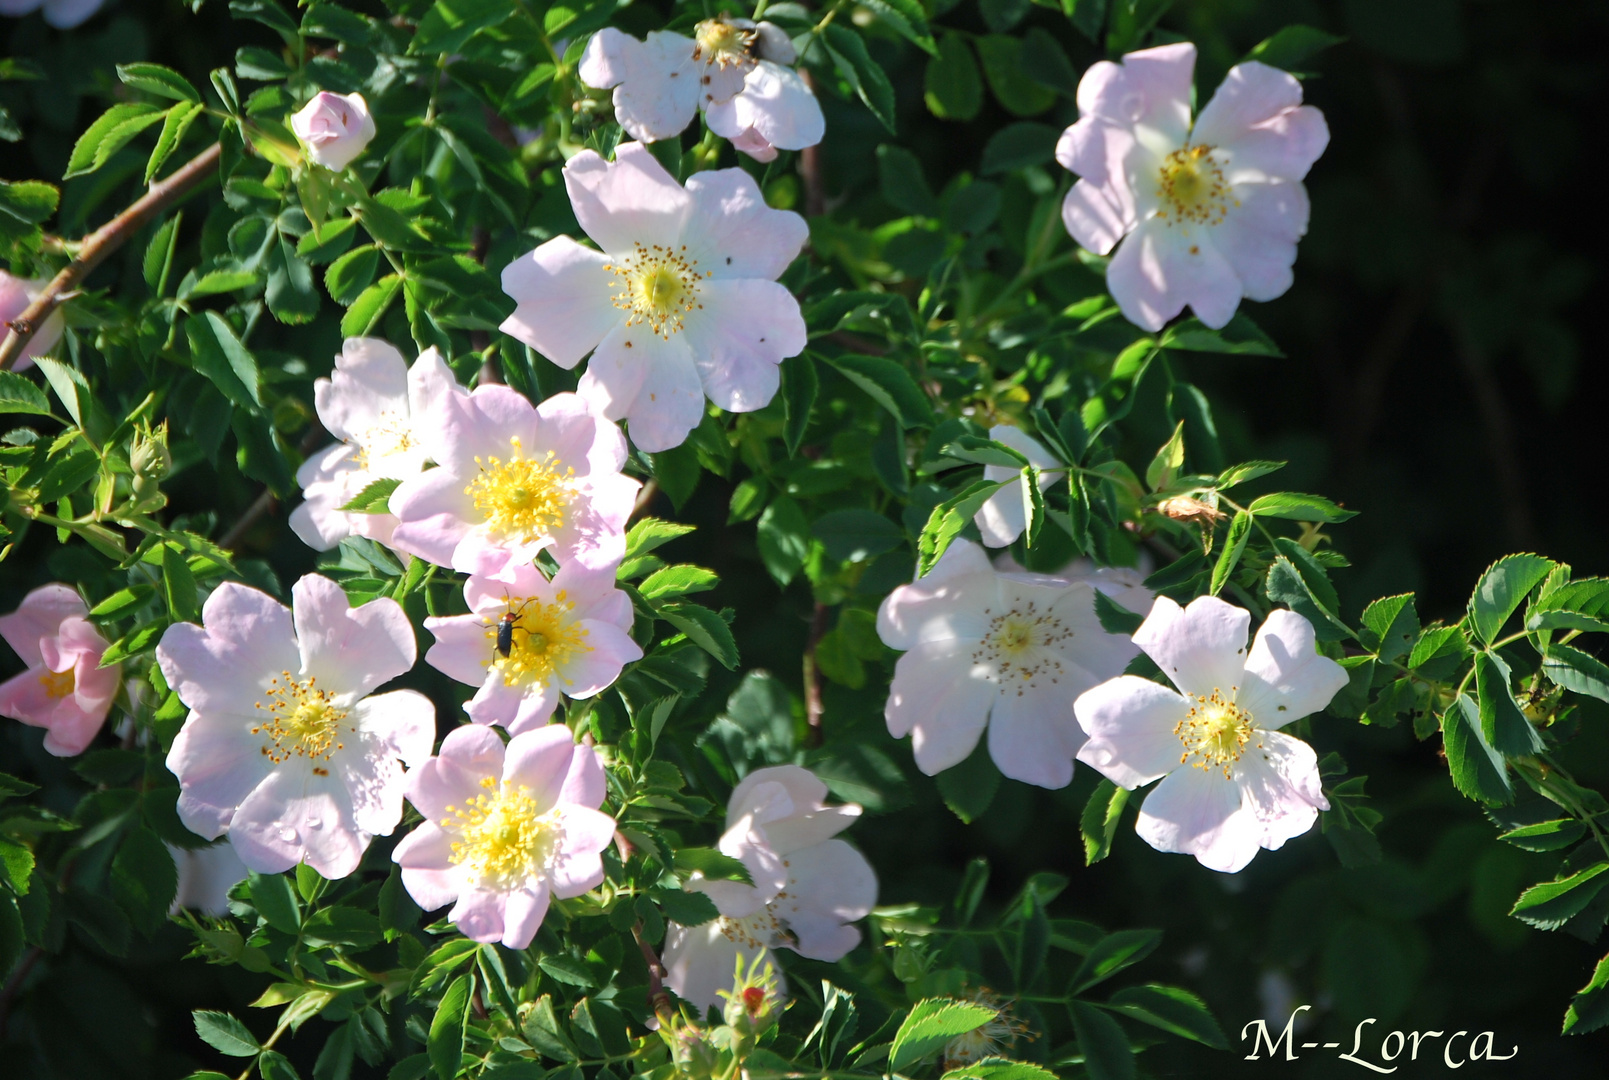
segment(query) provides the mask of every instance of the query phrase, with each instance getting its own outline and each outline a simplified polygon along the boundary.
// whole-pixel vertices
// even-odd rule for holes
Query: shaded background
[[[1589,316],[1603,281],[1604,171],[1591,163],[1605,113],[1605,4],[1443,0],[1348,0],[1338,3],[1202,0],[1165,13],[1159,27],[1198,42],[1202,100],[1230,65],[1283,24],[1302,22],[1348,38],[1311,61],[1306,94],[1328,117],[1333,141],[1308,181],[1314,212],[1289,295],[1247,310],[1285,350],[1286,360],[1190,355],[1181,365],[1211,396],[1229,459],[1289,459],[1281,487],[1329,495],[1362,515],[1330,532],[1354,566],[1334,574],[1350,619],[1374,596],[1417,589],[1422,616],[1456,618],[1480,570],[1506,551],[1534,550],[1571,563],[1579,577],[1609,573],[1600,502],[1606,382]],[[1094,779],[1083,769],[1068,790],[1051,794],[1008,782],[980,823],[964,827],[911,768],[906,746],[890,747],[907,783],[851,833],[881,872],[884,901],[946,902],[968,858],[986,854],[994,867],[988,902],[1002,904],[1031,872],[1054,869],[1071,879],[1051,915],[1167,932],[1162,948],[1133,975],[1195,988],[1234,1038],[1246,1021],[1313,1004],[1311,1039],[1350,1041],[1354,1024],[1375,1016],[1373,1047],[1386,1030],[1495,1030],[1500,1051],[1519,1044],[1515,1061],[1478,1066],[1481,1076],[1609,1076],[1609,1034],[1556,1036],[1568,996],[1585,982],[1604,945],[1531,930],[1505,914],[1521,887],[1551,874],[1554,860],[1501,845],[1479,809],[1453,790],[1432,742],[1328,718],[1312,725],[1312,740],[1370,778],[1386,861],[1346,871],[1316,831],[1230,878],[1145,848],[1124,825],[1110,860],[1085,869],[1076,820]],[[245,1012],[257,980],[174,960],[186,937],[172,928],[117,962],[83,942],[28,986],[0,1045],[0,1075],[172,1077],[203,1062],[186,1010],[203,1005]],[[217,2],[197,13],[165,0],[116,0],[74,33],[51,32],[36,18],[0,24],[10,54],[35,58],[53,74],[50,83],[0,86],[31,139],[0,147],[7,177],[58,177],[74,136],[99,110],[113,62],[147,58],[176,66],[199,84],[241,44],[277,44],[262,26],[232,22]],[[734,606],[745,665],[770,669],[797,697],[813,599],[801,580],[779,597],[758,561],[752,525],[725,527],[731,486],[709,475],[679,516],[702,527],[665,553],[714,567],[724,579],[711,604]],[[977,165],[987,137],[1013,119],[990,96],[973,122],[935,120],[922,103],[923,55],[893,40],[873,47],[900,95],[900,143],[916,151],[934,188]],[[869,227],[900,215],[879,196],[873,148],[888,138],[861,105],[827,100],[826,188],[841,216]],[[1298,1063],[1249,1062],[1169,1040],[1140,1056],[1141,1071],[1158,1076],[1343,1076],[1359,1068],[1306,1053]],[[79,790],[63,766],[39,752],[37,733],[6,724],[3,767],[47,780],[68,813]],[[6,562],[0,608],[49,575],[71,577],[74,563],[37,538]],[[880,722],[881,684],[862,690],[826,686],[826,739]],[[1582,737],[1564,756],[1586,784],[1609,784],[1609,717],[1587,708]],[[238,476],[205,490],[176,485],[176,507],[234,520],[258,489]],[[288,578],[312,566],[277,516],[256,529],[245,546]],[[736,686],[717,669],[705,700],[671,729],[691,766],[694,741]],[[1037,25],[1062,42],[1079,70],[1101,54],[1058,13],[1034,7],[1014,32]],[[1127,459],[1142,466],[1167,433],[1131,424]],[[98,176],[67,185],[61,231],[81,230],[74,208]],[[982,34],[987,30],[970,0],[936,22]],[[1077,115],[1064,98],[1038,119],[1061,127]],[[327,318],[311,330],[328,356],[340,339]],[[1397,1074],[1425,1077],[1445,1071],[1438,1054]]]

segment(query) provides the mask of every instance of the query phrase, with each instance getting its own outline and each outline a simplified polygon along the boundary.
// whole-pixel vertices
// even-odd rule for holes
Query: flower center
[[[748,62],[750,47],[754,39],[754,33],[726,22],[723,18],[698,22],[695,32],[696,46],[693,58],[724,67]]]
[[[632,253],[617,263],[606,264],[604,268],[616,276],[611,285],[613,306],[629,313],[626,326],[646,323],[655,334],[668,340],[671,335],[681,330],[684,315],[702,307],[697,301],[700,280],[711,275],[696,271],[697,262],[685,256],[685,246],[675,250],[657,245],[648,246],[637,242]]]
[[[75,669],[71,667],[63,671],[58,672],[47,670],[39,676],[39,681],[48,697],[54,699],[61,699],[74,692],[76,685]]]
[[[1231,776],[1232,765],[1239,760],[1256,733],[1250,713],[1222,696],[1216,687],[1210,696],[1191,695],[1197,701],[1174,729],[1185,749],[1179,761],[1201,769],[1221,768],[1226,779]],[[1231,695],[1238,688],[1231,687]]]
[[[1158,195],[1163,204],[1157,215],[1159,219],[1185,224],[1218,225],[1224,220],[1231,205],[1237,205],[1221,169],[1212,157],[1213,147],[1197,145],[1184,147],[1169,154],[1161,166]]]
[[[520,786],[505,788],[495,779],[487,776],[480,783],[487,793],[474,795],[461,806],[447,806],[448,815],[438,824],[451,835],[452,864],[468,866],[482,882],[507,890],[551,865],[558,845],[561,813],[557,807],[541,814],[527,788]]]
[[[742,918],[721,917],[718,922],[718,928],[721,934],[741,947],[750,950],[794,945],[797,939],[788,927],[787,922],[775,913],[779,902],[788,896],[784,891],[763,910]]]
[[[1027,1026],[1013,1015],[1008,1003],[985,988],[967,996],[971,1003],[994,1010],[994,1015],[981,1026],[949,1040],[944,1049],[944,1064],[947,1071],[971,1064],[985,1057],[1000,1056],[1010,1044],[1027,1033]]]
[[[563,466],[551,450],[540,457],[525,457],[520,438],[514,436],[511,440],[512,455],[507,461],[491,456],[474,458],[480,471],[464,491],[470,495],[491,531],[506,538],[532,541],[545,537],[564,525],[566,510],[573,494],[571,484],[574,470]]]
[[[333,705],[334,694],[316,688],[316,676],[299,681],[288,671],[282,671],[280,675],[272,679],[264,702],[255,703],[255,709],[266,711],[270,716],[250,729],[252,734],[266,736],[261,752],[277,765],[294,756],[328,761],[335,751],[343,750],[342,725],[348,712]]]
[[[1055,685],[1063,674],[1063,665],[1051,650],[1073,639],[1073,632],[1059,617],[1038,610],[1036,601],[1026,601],[1000,614],[986,608],[984,614],[990,617],[987,633],[971,657],[973,664],[985,666],[989,676],[1006,687],[1015,686],[1018,697],[1027,689],[1037,688],[1042,677]]]
[[[567,600],[565,591],[560,590],[554,604],[545,604],[535,599],[511,598],[506,611],[513,616],[508,656],[498,655],[495,650],[493,663],[501,672],[506,685],[547,684],[576,657],[593,649],[587,642],[588,630],[570,619],[575,603]],[[492,624],[486,634],[487,639],[496,642],[500,624]]]
[[[370,470],[375,463],[410,451],[416,444],[407,418],[393,411],[386,411],[356,439],[359,447],[357,459],[360,468]]]

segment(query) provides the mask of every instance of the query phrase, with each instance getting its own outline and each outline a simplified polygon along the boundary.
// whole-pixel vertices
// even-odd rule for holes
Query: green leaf
[[[1527,719],[1512,695],[1511,673],[1507,664],[1495,653],[1484,651],[1475,655],[1475,666],[1481,727],[1485,741],[1497,751],[1509,757],[1522,757],[1540,752],[1545,745],[1536,729]]]
[[[471,961],[482,947],[479,943],[456,937],[445,942],[428,955],[416,968],[412,982],[411,994],[416,997],[429,987],[440,982],[458,968]]]
[[[0,885],[7,885],[17,896],[25,895],[29,892],[30,881],[35,865],[35,858],[31,849],[0,836]],[[0,903],[4,903],[8,898],[0,891]]]
[[[1091,948],[1072,977],[1068,992],[1075,995],[1147,957],[1161,943],[1161,930],[1135,929],[1119,931],[1105,936]]]
[[[973,518],[986,500],[1006,485],[1015,482],[1010,480],[997,482],[980,480],[940,503],[933,508],[918,540],[918,558],[917,577],[923,576],[935,566],[948,548],[951,542]]]
[[[1210,584],[1211,594],[1217,595],[1227,583],[1241,559],[1251,532],[1252,515],[1245,511],[1237,511],[1230,524],[1213,571]]]
[[[53,415],[44,392],[24,376],[8,371],[0,371],[0,415],[21,414],[48,416]]]
[[[353,301],[341,321],[341,332],[344,337],[367,336],[385,314],[402,288],[403,278],[397,274],[390,274],[364,289],[360,295]]]
[[[1543,670],[1549,679],[1566,689],[1609,702],[1609,667],[1594,657],[1571,646],[1560,644],[1550,644],[1543,654]]]
[[[124,661],[155,646],[161,636],[170,624],[168,619],[163,618],[148,624],[138,626],[122,638],[112,644],[102,656],[99,666],[104,668]]]
[[[977,821],[992,803],[1002,782],[1002,776],[989,754],[985,740],[981,738],[968,757],[958,764],[937,774],[936,785],[947,807],[966,825]]]
[[[315,289],[311,269],[299,256],[282,233],[277,243],[270,248],[267,265],[268,274],[265,298],[271,313],[282,323],[289,325],[300,325],[312,321],[319,309],[319,297]]]
[[[880,189],[883,199],[896,209],[908,214],[937,218],[941,212],[940,204],[924,177],[919,159],[908,149],[892,144],[881,144],[876,150]]]
[[[753,880],[748,868],[739,860],[708,847],[689,847],[677,850],[674,855],[674,866],[677,872],[685,876],[696,873],[708,880],[734,881],[753,886]]]
[[[1469,623],[1481,644],[1490,645],[1509,618],[1528,594],[1546,578],[1555,565],[1551,560],[1531,554],[1515,554],[1500,559],[1484,572],[1469,602]]]
[[[702,925],[719,917],[719,912],[712,900],[704,893],[673,889],[654,888],[649,890],[649,896],[663,911],[666,917],[684,927],[692,927]]]
[[[334,906],[321,909],[309,915],[302,924],[302,935],[305,943],[313,947],[335,944],[345,944],[360,949],[376,945],[383,937],[383,929],[377,916],[368,911],[348,906]]]
[[[1277,471],[1285,467],[1288,462],[1258,461],[1250,461],[1226,469],[1217,477],[1216,486],[1220,489],[1227,489]]]
[[[467,972],[454,978],[440,1000],[429,1029],[427,1049],[432,1066],[439,1080],[451,1080],[458,1075],[463,1056],[466,1027],[474,975]]]
[[[1005,126],[993,134],[984,147],[979,172],[986,177],[1051,162],[1060,133],[1054,128],[1044,124],[1030,121],[1021,121]]]
[[[931,998],[919,1002],[904,1019],[895,1035],[889,1055],[889,1069],[898,1072],[941,1048],[952,1038],[973,1031],[997,1016],[996,1010],[982,1005],[941,998]]]
[[[121,617],[124,613],[143,603],[154,594],[154,587],[146,584],[136,584],[111,595],[90,610],[89,615],[91,619],[113,619]]]
[[[668,521],[647,516],[634,523],[626,535],[626,553],[623,560],[628,562],[653,551],[672,540],[695,531],[696,526]]]
[[[1037,891],[1028,890],[1024,898],[1025,911],[1021,920],[1015,954],[1011,959],[1017,987],[1025,992],[1030,989],[1042,970],[1049,951],[1050,926]]]
[[[1057,1080],[1056,1074],[1036,1064],[996,1057],[986,1057],[944,1072],[942,1080]]]
[[[157,296],[164,295],[170,274],[177,242],[178,230],[183,217],[181,213],[167,220],[158,228],[146,250],[142,264],[142,274],[147,285]]]
[[[1160,343],[1162,347],[1179,350],[1275,357],[1284,355],[1267,335],[1245,314],[1237,313],[1226,326],[1219,329],[1208,328],[1197,319],[1189,318],[1168,329]]]
[[[186,331],[189,338],[194,366],[204,376],[235,405],[249,409],[260,407],[259,373],[256,361],[221,315],[209,310],[186,322]]]
[[[290,879],[282,874],[259,874],[254,872],[248,875],[248,886],[252,902],[268,925],[281,932],[294,935],[299,932],[301,925],[300,905]]]
[[[184,554],[172,544],[163,544],[162,549],[162,558],[164,594],[172,619],[177,622],[193,622],[199,619],[199,607],[196,581]]]
[[[1456,701],[1442,716],[1443,742],[1454,786],[1468,798],[1490,805],[1504,805],[1512,801],[1512,789],[1502,756],[1487,743],[1482,732],[1479,705],[1466,694],[1460,694]]]
[[[849,508],[830,512],[817,519],[811,526],[811,533],[821,541],[828,556],[841,561],[863,561],[900,547],[905,541],[904,531],[899,525],[872,510],[859,508]]]
[[[100,468],[101,461],[98,454],[91,450],[79,449],[57,460],[44,475],[38,485],[37,501],[42,504],[53,502],[63,497],[76,493],[96,475]]]
[[[356,513],[381,514],[389,513],[389,498],[401,483],[398,479],[382,477],[372,481],[344,505],[339,508],[341,512]]]
[[[638,588],[643,596],[652,601],[672,599],[712,589],[718,584],[719,578],[713,571],[694,565],[682,564],[662,568],[645,579]]]
[[[734,670],[739,659],[737,647],[729,626],[719,614],[701,605],[677,602],[662,605],[657,608],[657,614],[707,652],[729,670]]]
[[[13,217],[26,224],[36,225],[42,223],[55,213],[60,201],[60,190],[53,185],[42,181],[24,181],[14,182],[0,181],[0,211]]]
[[[1183,437],[1184,421],[1180,420],[1176,426],[1168,441],[1157,451],[1147,468],[1145,478],[1147,487],[1154,491],[1170,486],[1174,477],[1183,464],[1185,452]]]
[[[1370,603],[1363,613],[1359,640],[1383,661],[1392,661],[1408,653],[1419,635],[1421,624],[1414,605],[1415,593],[1407,593],[1383,598]]]
[[[1105,632],[1131,638],[1145,621],[1146,615],[1133,612],[1123,607],[1101,590],[1097,589],[1094,593],[1094,603],[1096,614]]]
[[[1128,800],[1129,792],[1104,777],[1097,785],[1086,804],[1080,819],[1080,825],[1086,857],[1086,865],[1091,865],[1106,858]]]
[[[930,54],[937,52],[927,19],[927,12],[921,0],[862,0],[861,6],[875,13],[898,33]]]
[[[982,63],[985,77],[995,97],[1007,111],[1018,117],[1030,117],[1040,114],[1055,104],[1058,95],[1032,79],[1024,68],[1021,39],[1003,34],[989,34],[974,39]]]
[[[757,525],[757,544],[761,559],[771,577],[784,588],[800,570],[809,554],[810,542],[808,533],[809,525],[799,505],[791,497],[783,496],[774,500],[761,515]]]
[[[1124,1015],[1219,1050],[1228,1049],[1229,1043],[1219,1024],[1201,1000],[1189,991],[1180,988],[1155,985],[1125,987],[1111,996],[1110,1005]]]
[[[1344,521],[1357,516],[1357,512],[1343,509],[1329,500],[1318,496],[1286,492],[1263,495],[1252,502],[1246,509],[1254,515],[1270,518],[1313,522],[1332,523]]]
[[[166,112],[143,102],[126,102],[114,105],[87,128],[74,145],[64,177],[68,179],[96,171],[114,154],[146,128],[162,120]]]
[[[149,937],[165,923],[169,907],[177,892],[178,878],[174,859],[158,835],[146,826],[136,826],[127,832],[112,863],[111,883],[113,896],[137,928]]]
[[[1289,71],[1300,71],[1303,64],[1321,51],[1347,40],[1300,23],[1283,28],[1251,49],[1244,59],[1259,62]]]
[[[1057,40],[1042,28],[1034,27],[1023,37],[1022,58],[1024,72],[1034,81],[1071,99],[1076,99],[1079,73]]]
[[[1285,605],[1308,620],[1320,641],[1337,641],[1349,636],[1346,628],[1333,616],[1334,591],[1318,564],[1305,552],[1306,557],[1294,556],[1283,551],[1271,563],[1265,583],[1265,592],[1271,602]]]
[[[963,34],[950,32],[939,42],[937,55],[927,62],[924,77],[924,98],[930,111],[939,118],[960,121],[969,121],[976,117],[982,106],[982,83],[977,64]]]
[[[1573,611],[1555,610],[1539,610],[1529,614],[1524,627],[1529,631],[1562,629],[1586,632],[1609,632],[1609,622],[1596,617]]]
[[[200,1038],[225,1055],[235,1057],[254,1057],[260,1050],[260,1045],[244,1024],[228,1013],[205,1010],[196,1010],[192,1013],[195,1029]]]
[[[1542,883],[1525,890],[1519,897],[1510,914],[1532,925],[1545,930],[1557,929],[1587,906],[1609,882],[1609,861],[1600,861],[1557,881]]]
[[[895,131],[895,98],[893,89],[881,67],[870,57],[860,34],[839,24],[826,26],[822,41],[838,72],[878,119],[891,133]]]
[[[201,96],[191,83],[176,71],[155,63],[140,62],[116,65],[116,72],[121,81],[130,86],[169,99],[200,104]]]
[[[796,455],[808,427],[811,413],[818,391],[819,380],[814,361],[807,352],[783,362],[781,366],[781,395],[784,407],[784,440],[790,458]]]
[[[502,22],[514,13],[514,7],[503,0],[437,0],[420,20],[407,50],[414,55],[456,53],[475,35]]]
[[[1499,839],[1528,851],[1540,852],[1558,850],[1573,846],[1586,835],[1587,827],[1583,822],[1573,819],[1556,819],[1513,829],[1501,834]]]
[[[1596,966],[1588,983],[1575,996],[1565,1015],[1562,1034],[1584,1034],[1609,1025],[1609,955],[1605,955]]]
[[[1069,1005],[1076,1039],[1084,1058],[1084,1066],[1092,1080],[1133,1080],[1135,1073],[1134,1057],[1127,1038],[1115,1020],[1095,1006],[1081,1001],[1071,1001]]]

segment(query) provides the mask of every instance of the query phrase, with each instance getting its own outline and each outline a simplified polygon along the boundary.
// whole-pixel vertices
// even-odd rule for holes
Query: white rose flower
[[[365,149],[376,133],[376,127],[362,94],[340,95],[325,91],[317,94],[299,111],[291,117],[290,127],[305,146],[309,160],[339,173]]]

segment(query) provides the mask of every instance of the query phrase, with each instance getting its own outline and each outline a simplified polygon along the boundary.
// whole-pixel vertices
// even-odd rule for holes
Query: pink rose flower
[[[0,269],[0,341],[6,334],[5,324],[19,317],[33,301],[48,282],[44,279],[20,279]],[[14,365],[14,370],[21,370],[33,366],[34,358],[46,354],[59,340],[64,330],[64,317],[59,306],[33,336]]]
[[[517,735],[505,745],[491,728],[467,724],[445,737],[439,754],[409,774],[406,797],[427,820],[399,843],[393,855],[410,896],[427,912],[454,903],[448,917],[468,939],[522,949],[530,944],[553,898],[566,899],[582,895],[604,882],[604,869],[599,855],[612,841],[617,823],[599,810],[606,791],[604,772],[593,748],[574,744],[570,730],[558,724]]]
[[[395,549],[462,572],[506,579],[507,568],[528,564],[549,547],[561,563],[576,559],[590,566],[610,565],[623,558],[625,527],[641,484],[620,473],[628,452],[619,428],[593,411],[581,397],[568,393],[554,395],[537,407],[508,387],[489,385],[437,402],[416,426],[428,454],[439,466],[407,479],[390,495],[389,506],[399,520],[390,542]]]
[[[1079,121],[1064,132],[1056,150],[1058,160],[1081,178],[1064,200],[1063,219],[1070,234],[1081,246],[1102,256],[1116,248],[1107,273],[1108,286],[1126,318],[1147,330],[1157,331],[1188,304],[1203,323],[1216,329],[1231,320],[1242,297],[1263,301],[1280,296],[1291,286],[1297,241],[1306,231],[1310,207],[1302,180],[1328,144],[1328,130],[1321,112],[1302,103],[1302,86],[1291,74],[1254,61],[1236,65],[1192,124],[1189,105],[1196,49],[1187,42],[1127,54],[1120,64],[1101,60],[1087,70],[1078,87]]]
[[[47,729],[43,747],[53,755],[65,757],[80,754],[101,730],[120,684],[120,665],[98,666],[109,644],[87,619],[88,609],[75,590],[59,582],[30,591],[17,610],[0,618],[0,633],[29,669],[0,685],[0,713],[29,725]]]
[[[376,134],[376,127],[362,94],[341,95],[327,92],[319,92],[300,110],[291,117],[290,127],[306,148],[308,158],[315,163],[337,172],[343,171],[364,149]]]
[[[71,29],[85,22],[102,7],[104,0],[0,0],[0,15],[11,17],[21,17],[39,9],[45,22],[58,29]]]
[[[332,881],[355,871],[373,835],[388,835],[402,818],[403,764],[416,765],[429,757],[435,730],[434,706],[423,695],[408,689],[373,695],[374,689],[411,669],[417,654],[413,630],[399,604],[383,597],[353,609],[339,584],[318,575],[306,575],[293,586],[293,611],[257,590],[232,582],[217,587],[202,608],[203,625],[180,623],[168,628],[155,652],[165,678],[191,710],[166,759],[180,786],[178,816],[191,831],[212,840],[225,832],[245,866],[260,873],[280,873],[302,861]]]
[[[572,561],[562,566],[551,582],[533,565],[512,566],[505,580],[474,576],[465,583],[464,595],[470,615],[426,618],[424,625],[437,639],[426,655],[426,662],[460,682],[481,687],[464,709],[474,723],[502,725],[512,735],[547,724],[562,695],[578,699],[592,696],[615,682],[625,664],[642,658],[642,649],[628,636],[635,615],[628,595],[615,587],[614,566],[593,569]],[[499,625],[505,616],[513,616],[506,657],[497,650]]]

